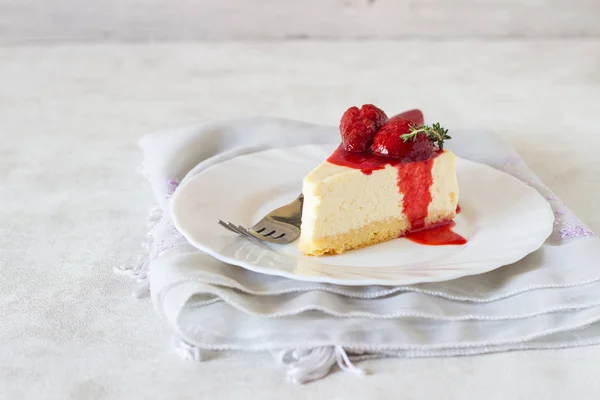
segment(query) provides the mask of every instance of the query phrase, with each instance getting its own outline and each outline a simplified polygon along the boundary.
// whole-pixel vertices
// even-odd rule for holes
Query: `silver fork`
[[[248,238],[254,241],[264,241],[279,244],[286,244],[295,241],[300,235],[300,231],[303,201],[305,199],[301,193],[295,200],[288,204],[272,211],[250,228],[246,228],[240,225],[236,225],[230,222],[219,220],[219,224],[230,231]]]

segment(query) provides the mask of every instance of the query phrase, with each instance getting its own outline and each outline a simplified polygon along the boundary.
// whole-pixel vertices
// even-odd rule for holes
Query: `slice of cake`
[[[342,143],[329,158],[318,166],[305,177],[303,184],[304,201],[299,249],[306,255],[336,254],[397,238],[413,231],[425,229],[451,222],[456,214],[459,193],[456,175],[456,157],[452,152],[443,149],[444,140],[449,139],[447,131],[436,124],[431,127],[423,126],[422,113],[414,111],[388,119],[383,112],[373,105],[365,105],[360,109],[353,107],[346,111],[340,123]]]

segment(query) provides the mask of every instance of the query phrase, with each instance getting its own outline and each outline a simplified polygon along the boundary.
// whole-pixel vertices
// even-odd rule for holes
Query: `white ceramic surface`
[[[297,244],[261,246],[223,229],[216,222],[220,219],[250,227],[269,211],[294,199],[301,190],[301,183],[304,176],[332,152],[332,145],[311,145],[269,150],[235,158],[217,165],[197,175],[177,190],[173,198],[172,211],[176,227],[194,246],[225,262],[258,272],[300,280],[349,285],[400,285],[449,280],[463,276],[483,273],[518,260],[537,249],[551,233],[554,216],[548,203],[538,192],[511,176],[485,165],[458,158],[457,175],[459,180],[461,213],[457,216],[454,230],[469,240],[466,245],[431,246],[421,245],[403,238],[334,256],[312,257],[304,256],[298,251]]]

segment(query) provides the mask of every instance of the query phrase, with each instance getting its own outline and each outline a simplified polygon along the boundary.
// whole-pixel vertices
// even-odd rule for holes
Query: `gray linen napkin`
[[[148,258],[130,271],[142,279],[142,293],[148,284],[157,313],[170,325],[177,338],[178,351],[188,358],[201,359],[201,349],[270,351],[286,366],[289,380],[302,382],[323,377],[336,362],[343,369],[361,373],[349,359],[390,356],[452,356],[524,349],[556,348],[594,344],[600,341],[600,273],[597,266],[600,255],[600,242],[527,167],[514,151],[494,134],[472,131],[454,131],[448,147],[460,157],[484,163],[513,175],[537,189],[551,203],[556,219],[553,233],[540,249],[518,262],[485,274],[466,277],[446,282],[397,287],[374,286],[354,287],[295,281],[286,278],[263,275],[220,262],[192,247],[174,228],[169,209],[169,199],[176,187],[208,167],[236,156],[275,147],[339,142],[338,129],[279,119],[256,118],[204,124],[176,131],[147,135],[141,141],[144,157],[144,171],[152,186],[158,205],[152,213]]]

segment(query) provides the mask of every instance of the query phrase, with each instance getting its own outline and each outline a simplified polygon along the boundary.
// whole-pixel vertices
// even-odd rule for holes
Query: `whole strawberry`
[[[381,126],[387,121],[388,117],[382,110],[371,104],[364,104],[361,108],[355,107],[349,108],[343,115],[340,122],[340,132],[342,139],[343,148],[347,151],[354,152],[363,152],[369,150],[375,135]]]
[[[396,116],[388,121],[379,129],[373,140],[372,151],[376,154],[389,157],[414,161],[423,160],[429,158],[434,152],[434,147],[433,143],[424,132],[418,133],[408,140],[401,138],[401,136],[413,132],[414,123],[400,116]]]
[[[389,118],[391,120],[397,118],[403,118],[408,120],[412,122],[415,126],[420,126],[424,124],[424,117],[422,111],[418,109],[413,109],[401,113]]]

